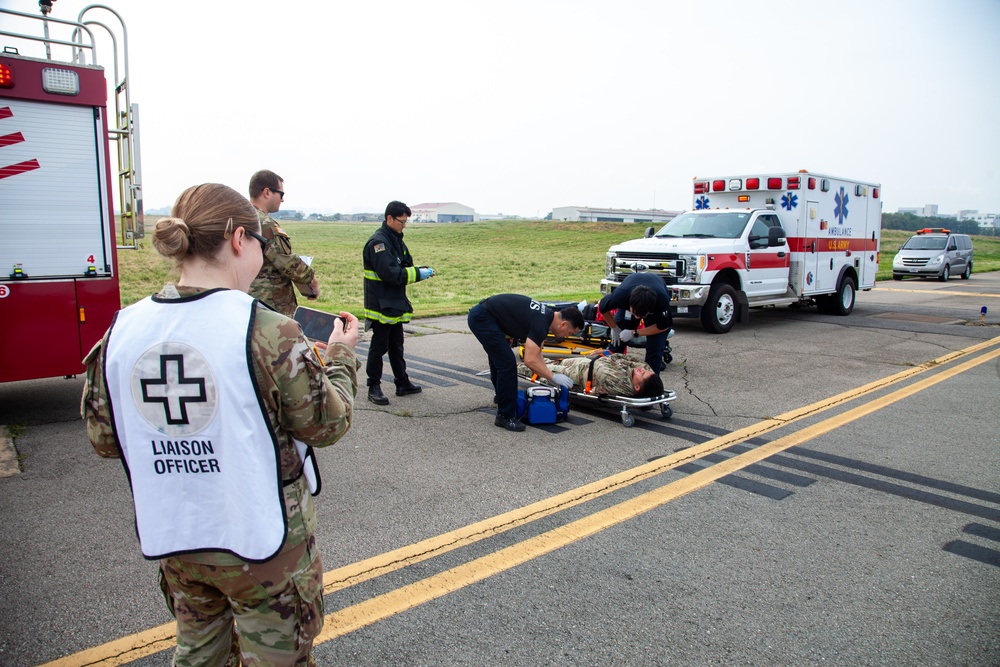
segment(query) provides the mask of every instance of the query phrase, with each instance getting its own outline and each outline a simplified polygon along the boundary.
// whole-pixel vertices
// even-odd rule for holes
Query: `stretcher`
[[[639,398],[604,394],[570,389],[568,394],[571,401],[595,404],[602,407],[611,407],[620,408],[619,413],[623,426],[627,428],[633,426],[636,421],[632,412],[638,410],[643,411],[658,408],[663,419],[669,419],[672,415],[672,409],[669,403],[677,399],[673,390],[666,390],[660,396],[647,398]],[[533,385],[549,387],[553,386],[534,376],[530,378],[519,376]]]
[[[656,397],[642,398],[603,394],[590,390],[589,381],[587,391],[575,391],[571,388],[568,393],[571,400],[608,407],[620,408],[619,413],[624,427],[632,427],[635,421],[632,411],[644,411],[659,408],[662,419],[669,419],[672,415],[672,409],[669,403],[677,399],[675,392],[665,389],[663,394]],[[606,350],[611,344],[611,329],[602,321],[586,320],[582,329],[575,335],[563,339],[555,338],[550,333],[542,343],[541,352],[544,358],[557,359],[575,356],[586,356],[596,351]],[[669,339],[675,334],[672,328],[667,335],[668,340],[664,354],[664,361],[669,364],[672,359]],[[645,337],[638,337],[629,342],[629,347],[644,348]],[[520,377],[535,385],[552,386],[534,377],[530,378]],[[549,304],[557,308],[577,304],[563,303]],[[524,356],[524,344],[517,348],[522,361]]]

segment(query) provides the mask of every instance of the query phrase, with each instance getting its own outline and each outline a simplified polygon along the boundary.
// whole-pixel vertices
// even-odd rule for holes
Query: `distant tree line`
[[[957,233],[994,236],[998,235],[998,231],[994,228],[981,228],[976,221],[970,220],[961,221],[953,217],[924,217],[915,215],[911,213],[882,213],[882,228],[887,229],[893,229],[913,232],[925,228],[945,228]]]

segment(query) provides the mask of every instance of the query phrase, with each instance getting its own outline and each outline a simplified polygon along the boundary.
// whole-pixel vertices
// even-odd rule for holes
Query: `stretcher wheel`
[[[672,415],[672,409],[669,405],[665,404],[661,404],[660,408],[662,419],[670,419]]]
[[[634,416],[626,412],[622,412],[621,419],[624,427],[628,428],[633,426],[635,422]]]

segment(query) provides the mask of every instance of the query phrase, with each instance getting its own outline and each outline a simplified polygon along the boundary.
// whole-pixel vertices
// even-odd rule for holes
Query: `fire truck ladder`
[[[115,106],[114,127],[109,123],[109,138],[117,144],[117,169],[120,211],[120,240],[119,249],[138,249],[138,239],[144,238],[144,217],[143,210],[139,142],[139,128],[138,105],[131,102],[129,83],[128,50],[127,31],[121,16],[111,8],[104,5],[88,5],[80,13],[76,22],[81,26],[96,26],[104,29],[111,38],[114,55],[113,74]],[[122,41],[121,59],[119,57],[118,42],[114,31],[106,25],[96,20],[84,20],[85,15],[92,10],[105,10],[116,18],[121,29]],[[74,48],[74,60],[83,65],[85,57],[82,48]],[[83,31],[79,28],[72,33],[75,42],[83,39]],[[97,58],[95,47],[92,56],[96,65]],[[122,76],[119,72],[119,59],[122,64]]]

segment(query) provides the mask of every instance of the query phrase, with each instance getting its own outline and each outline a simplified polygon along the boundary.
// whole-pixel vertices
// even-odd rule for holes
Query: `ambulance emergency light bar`
[[[708,181],[694,180],[694,194],[706,194],[713,192],[752,190],[761,190],[761,177],[751,177],[744,180],[738,178],[730,179],[728,183],[723,179]],[[802,185],[802,178],[798,176],[789,176],[787,180],[781,177],[768,177],[764,180],[767,190],[800,190]],[[813,190],[817,189],[817,180],[814,176],[805,179],[806,189]],[[855,185],[855,196],[865,196],[869,193],[867,186],[861,185]],[[819,183],[821,191],[826,192],[830,190],[830,179],[822,179]],[[879,188],[872,188],[872,197],[877,199],[879,195]],[[749,197],[741,196],[739,202],[749,201]]]

